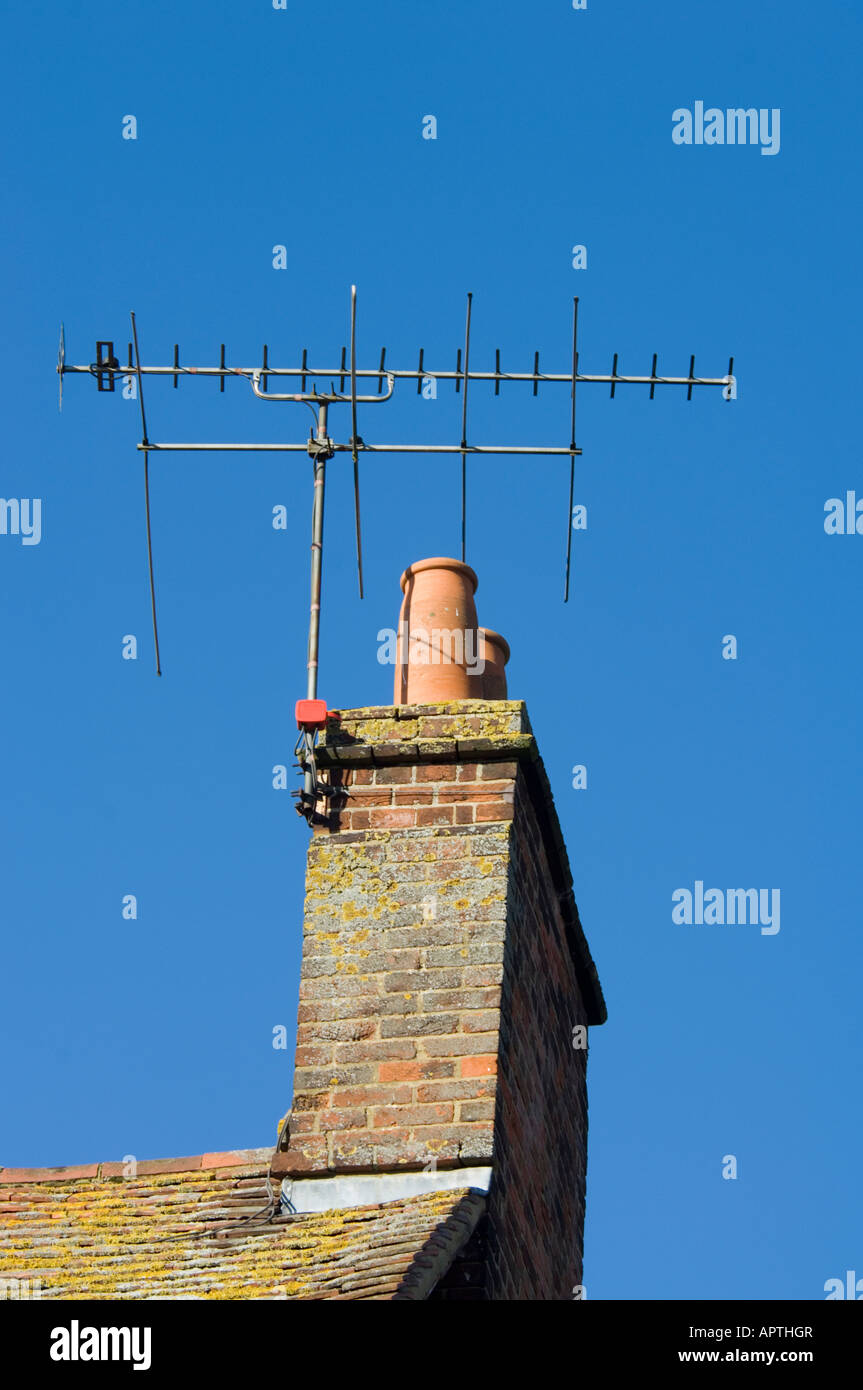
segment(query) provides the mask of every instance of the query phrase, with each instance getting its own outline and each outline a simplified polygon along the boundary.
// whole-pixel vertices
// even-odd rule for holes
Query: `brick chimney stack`
[[[483,1232],[486,1298],[570,1299],[581,1282],[587,1135],[587,1027],[605,1021],[605,1004],[574,901],[569,865],[548,782],[523,702],[497,698],[422,699],[422,673],[406,663],[410,704],[347,710],[330,719],[317,752],[319,767],[340,789],[326,824],[317,825],[309,847],[296,1065],[289,1145],[278,1161],[281,1172],[301,1179],[374,1175],[391,1186],[407,1179],[446,1186],[457,1168],[490,1191]],[[473,590],[477,578],[457,561],[425,561],[405,572],[419,577],[443,565],[449,620],[456,609],[451,578]],[[500,690],[507,643],[491,632],[496,646],[490,688]],[[441,662],[424,664],[439,690]],[[472,603],[455,620],[477,625]],[[424,598],[423,619],[435,615],[434,595]]]

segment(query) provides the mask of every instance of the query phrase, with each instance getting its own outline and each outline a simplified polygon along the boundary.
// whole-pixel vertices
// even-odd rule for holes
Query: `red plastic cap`
[[[303,699],[297,701],[295,710],[298,729],[315,729],[320,730],[326,727],[327,715],[326,701],[318,699]]]

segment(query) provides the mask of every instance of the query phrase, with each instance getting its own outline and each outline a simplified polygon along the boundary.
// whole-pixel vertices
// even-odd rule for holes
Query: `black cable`
[[[266,1176],[266,1189],[268,1197],[267,1205],[241,1218],[236,1222],[217,1228],[206,1228],[198,1232],[180,1232],[161,1237],[155,1237],[151,1243],[163,1243],[178,1240],[194,1240],[209,1236],[218,1236],[242,1229],[250,1222],[255,1221],[262,1217],[261,1225],[271,1224],[277,1213],[277,1201],[272,1187],[273,1168],[277,1154],[280,1152],[283,1138],[288,1130],[292,1113],[290,1110],[282,1123],[274,1150],[270,1160]]]

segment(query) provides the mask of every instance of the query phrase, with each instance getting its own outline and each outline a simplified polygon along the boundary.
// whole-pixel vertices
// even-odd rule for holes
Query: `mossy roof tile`
[[[467,1188],[428,1193],[375,1205],[260,1219],[261,1208],[266,1209],[268,1162],[261,1158],[244,1164],[146,1173],[124,1178],[98,1176],[61,1178],[52,1170],[0,1170],[0,1278],[39,1279],[42,1299],[67,1300],[92,1299],[425,1299],[471,1233],[485,1207],[482,1195]]]

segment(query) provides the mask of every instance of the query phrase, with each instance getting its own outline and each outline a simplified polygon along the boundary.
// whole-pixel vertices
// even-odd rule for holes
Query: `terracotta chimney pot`
[[[510,648],[504,637],[492,630],[480,627],[479,631],[480,639],[480,659],[484,661],[483,684],[483,698],[490,700],[504,700],[508,699],[505,667],[510,657]]]
[[[485,692],[474,595],[478,583],[476,574],[469,566],[454,558],[433,557],[409,565],[400,579],[404,596],[399,618],[394,696],[394,703],[399,705],[447,702],[457,700],[484,698]]]

